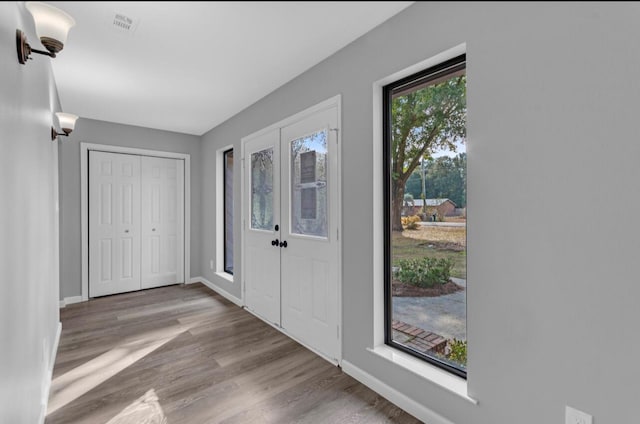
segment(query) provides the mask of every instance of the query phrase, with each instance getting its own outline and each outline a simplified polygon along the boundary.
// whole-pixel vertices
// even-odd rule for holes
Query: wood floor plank
[[[261,423],[419,423],[416,419],[272,327],[200,284],[165,287],[105,297],[69,306],[60,311],[63,329],[55,365],[46,424],[86,424]]]

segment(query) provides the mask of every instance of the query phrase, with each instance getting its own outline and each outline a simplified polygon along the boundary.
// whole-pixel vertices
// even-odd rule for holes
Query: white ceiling
[[[84,117],[120,123],[200,135],[221,123],[340,49],[408,6],[413,2],[383,2],[49,2],[75,18],[76,26],[71,29],[65,48],[52,62],[63,110]],[[124,31],[112,25],[116,13],[132,18],[134,31]],[[30,40],[35,49],[38,42]]]

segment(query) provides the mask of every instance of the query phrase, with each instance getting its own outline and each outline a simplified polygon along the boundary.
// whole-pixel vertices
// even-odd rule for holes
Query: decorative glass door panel
[[[273,148],[269,148],[251,154],[251,228],[254,229],[272,231],[273,225]]]
[[[328,233],[327,166],[327,130],[322,130],[292,141],[290,145],[291,173],[291,205],[290,230],[291,234],[321,237],[326,238]]]

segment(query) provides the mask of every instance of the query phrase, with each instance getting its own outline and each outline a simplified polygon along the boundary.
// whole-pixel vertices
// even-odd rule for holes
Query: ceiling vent
[[[132,35],[137,28],[140,19],[130,17],[124,14],[120,13],[115,13],[112,20],[112,28],[120,33],[128,34]]]

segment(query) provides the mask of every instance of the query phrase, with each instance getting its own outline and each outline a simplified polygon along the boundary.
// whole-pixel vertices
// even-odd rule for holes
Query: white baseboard
[[[74,296],[70,297],[67,297],[60,301],[59,308],[63,308],[68,305],[85,301],[87,301],[82,298],[82,296]]]
[[[57,354],[62,328],[61,322],[58,322],[56,333],[53,343],[52,349],[50,353],[49,368],[45,370],[45,374],[43,377],[43,386],[41,404],[41,412],[39,422],[40,424],[44,424],[46,416],[49,395],[51,386],[53,371]]]
[[[227,299],[238,306],[242,307],[244,306],[242,300],[238,298],[230,293],[204,278],[205,277],[193,277],[188,284],[200,282],[209,288]]]
[[[426,423],[433,424],[454,424],[454,423],[395,389],[346,360],[342,360],[342,368],[344,372],[370,388],[396,405]]]

